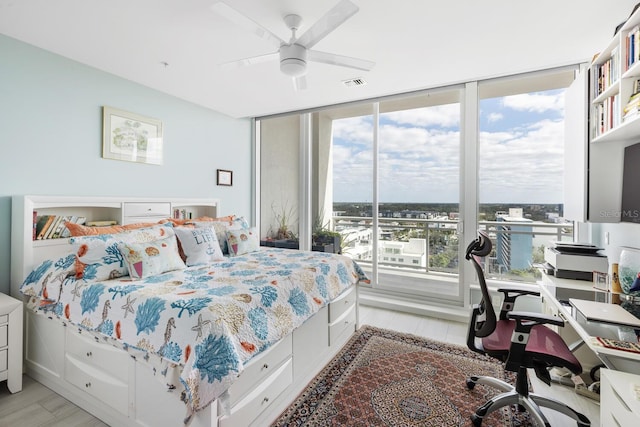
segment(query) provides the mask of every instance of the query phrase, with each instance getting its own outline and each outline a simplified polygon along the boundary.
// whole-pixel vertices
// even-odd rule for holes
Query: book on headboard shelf
[[[71,222],[83,225],[87,219],[84,217],[53,215],[42,215],[40,216],[36,216],[34,220],[34,240],[45,240],[69,237],[70,235],[68,228],[65,225],[66,222]]]
[[[48,228],[43,239],[49,239],[54,238],[55,233],[57,230],[62,218],[61,216],[56,215],[54,218],[53,222],[51,224]]]
[[[37,226],[38,218],[37,211],[35,210],[34,209],[33,214],[32,225],[33,223],[32,230],[32,240],[36,240],[37,234]]]
[[[37,219],[36,230],[36,239],[39,240],[43,239],[48,229],[53,221],[55,217],[54,215],[42,215]]]

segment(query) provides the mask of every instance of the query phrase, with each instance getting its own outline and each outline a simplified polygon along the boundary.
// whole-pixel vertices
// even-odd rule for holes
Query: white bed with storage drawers
[[[322,367],[335,355],[357,328],[357,281],[366,279],[356,263],[341,255],[261,248],[237,253],[206,265],[197,265],[149,276],[125,276],[89,281],[89,269],[85,269],[85,276],[76,276],[80,252],[74,252],[85,237],[33,240],[34,213],[86,217],[87,221],[113,219],[122,224],[158,222],[171,217],[177,212],[190,212],[192,218],[219,216],[219,203],[211,200],[92,197],[14,196],[12,203],[12,250],[11,295],[25,300],[25,369],[26,373],[110,425],[145,426],[180,426],[188,415],[191,426],[225,426],[266,425],[277,417]],[[126,235],[138,233],[178,233],[168,225],[125,231]],[[208,359],[221,355],[223,346],[226,372]],[[238,337],[222,335],[230,329],[237,329]],[[75,253],[75,265],[63,262]],[[224,339],[225,346],[207,345]],[[128,333],[139,341],[125,342]],[[230,318],[221,317],[222,312],[234,313]],[[148,309],[160,303],[158,313]],[[249,231],[244,228],[228,236]]]

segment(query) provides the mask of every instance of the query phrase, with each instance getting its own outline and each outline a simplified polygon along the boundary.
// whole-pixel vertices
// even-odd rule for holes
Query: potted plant
[[[317,251],[335,253],[341,253],[341,237],[340,233],[330,230],[329,223],[323,224],[319,215],[314,221],[312,236],[312,250]]]
[[[289,228],[289,222],[293,216],[293,208],[288,208],[286,203],[280,211],[276,212],[274,208],[272,207],[274,211],[274,219],[275,217],[277,227],[271,238],[274,246],[279,248],[298,249],[299,247],[299,241],[297,235]]]

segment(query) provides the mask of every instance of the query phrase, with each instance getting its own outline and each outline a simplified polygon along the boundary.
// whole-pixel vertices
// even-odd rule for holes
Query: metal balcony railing
[[[457,274],[458,270],[459,241],[457,231],[458,220],[448,219],[396,218],[381,218],[377,219],[379,224],[377,260],[379,267],[415,273],[440,273]],[[486,273],[496,279],[523,280],[528,281],[536,279],[537,271],[533,265],[543,262],[543,248],[553,241],[565,241],[573,239],[573,223],[520,222],[516,221],[480,221],[480,228],[487,231],[493,241],[494,251],[488,258]],[[372,263],[374,255],[372,221],[372,217],[359,217],[333,216],[334,230],[341,233],[343,243],[342,252],[358,260],[363,266]]]

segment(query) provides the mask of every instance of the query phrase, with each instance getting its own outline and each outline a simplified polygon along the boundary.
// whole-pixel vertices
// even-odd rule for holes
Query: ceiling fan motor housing
[[[307,65],[307,49],[301,45],[294,44],[280,46],[280,69],[285,74],[294,77],[302,76],[306,73]]]

